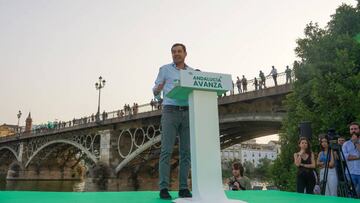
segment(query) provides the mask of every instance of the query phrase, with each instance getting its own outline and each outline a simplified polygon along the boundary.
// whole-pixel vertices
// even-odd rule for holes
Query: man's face
[[[350,125],[349,130],[351,135],[351,139],[354,143],[355,142],[358,140],[358,136],[356,135],[359,135],[359,126],[357,125]]]
[[[339,145],[343,145],[344,141],[345,143],[345,138],[340,137],[339,139],[338,137],[338,143]]]
[[[350,133],[351,135],[355,133],[355,134],[359,134],[359,130],[360,132],[359,127],[358,125],[350,125],[349,129],[350,131]]]
[[[237,177],[240,176],[240,170],[239,169],[237,170],[233,168],[232,171],[233,176]]]
[[[184,50],[182,46],[176,46],[174,47],[171,49],[173,61],[175,64],[184,63],[187,53]]]

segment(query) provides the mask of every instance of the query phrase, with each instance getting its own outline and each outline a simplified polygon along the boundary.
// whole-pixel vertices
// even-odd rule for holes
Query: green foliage
[[[246,160],[243,164],[243,166],[245,170],[244,175],[250,178],[254,178],[255,176],[255,167],[253,163],[252,162],[247,160],[247,162]]]
[[[267,182],[271,180],[271,175],[270,171],[272,163],[271,159],[263,158],[259,160],[259,163],[255,169],[255,173],[258,178],[263,181],[267,181]]]
[[[288,111],[287,117],[283,123],[283,133],[280,134],[280,140],[282,147],[280,155],[271,168],[274,184],[282,190],[295,191],[296,169],[293,163],[293,155],[298,149],[297,145],[298,137],[298,126],[301,121],[308,121],[312,122],[313,137],[311,141],[313,151],[318,151],[318,134],[324,132],[326,133],[329,128],[335,128],[337,132],[348,137],[348,129],[347,124],[351,122],[360,120],[360,44],[355,40],[355,36],[360,32],[360,3],[356,8],[344,4],[339,7],[326,28],[321,28],[315,23],[309,23],[305,29],[305,37],[297,40],[297,46],[295,51],[300,60],[294,63],[294,68],[296,79],[293,88],[293,93],[287,96],[285,103]]]

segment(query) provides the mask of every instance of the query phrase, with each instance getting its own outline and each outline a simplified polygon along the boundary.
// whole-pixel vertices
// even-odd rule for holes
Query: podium
[[[178,198],[173,202],[180,203],[245,203],[244,201],[236,200],[229,200],[225,194],[222,181],[220,145],[219,126],[217,97],[225,92],[232,89],[232,82],[231,75],[196,71],[180,70],[180,80],[175,82],[175,87],[165,96],[175,99],[188,99],[189,103],[189,111],[191,154],[192,188],[193,198]]]

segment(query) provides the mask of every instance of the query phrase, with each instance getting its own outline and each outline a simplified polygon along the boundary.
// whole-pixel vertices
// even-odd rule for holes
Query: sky
[[[109,0],[105,1],[85,0],[0,0],[0,71],[1,75],[0,124],[16,124],[18,110],[23,113],[19,124],[24,125],[26,116],[31,112],[34,124],[57,120],[66,121],[96,113],[98,94],[95,85],[101,75],[107,82],[101,93],[101,110],[112,111],[122,108],[124,104],[136,102],[140,104],[148,103],[152,98],[151,90],[160,66],[171,63],[170,45],[178,42],[186,44],[188,53],[186,62],[189,66],[206,71],[232,74],[233,78],[241,74],[251,78],[258,75],[259,69],[269,74],[272,64],[281,72],[296,59],[294,51],[297,39],[303,37],[303,30],[310,21],[317,22],[324,28],[337,7],[343,3],[356,5],[356,0],[267,0],[196,0],[173,1],[169,0]]]

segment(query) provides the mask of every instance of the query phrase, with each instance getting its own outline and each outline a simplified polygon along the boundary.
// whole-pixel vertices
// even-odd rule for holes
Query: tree
[[[269,159],[267,158],[263,158],[259,160],[259,163],[255,169],[255,173],[257,177],[261,180],[266,181],[270,181],[271,179],[271,175],[270,171],[272,163],[273,162]]]
[[[301,121],[310,121],[312,125],[313,135],[311,142],[313,151],[318,151],[318,134],[322,132],[326,133],[329,128],[333,128],[342,135],[348,135],[348,129],[347,124],[351,122],[360,120],[360,94],[359,90],[360,84],[360,44],[355,40],[355,36],[360,32],[360,0],[358,6],[354,7],[344,4],[340,6],[332,17],[326,28],[320,28],[318,24],[312,22],[307,25],[304,31],[305,37],[297,40],[296,54],[300,59],[294,63],[294,68],[296,80],[293,85],[293,92],[287,96],[285,103],[287,110],[287,117],[283,122],[283,128],[280,136],[280,140],[282,147],[282,152],[271,169],[275,185],[282,190],[295,191],[295,186],[296,170],[293,163],[293,153],[298,149],[297,145],[298,137],[298,126]]]
[[[244,176],[246,176],[250,178],[254,177],[255,175],[255,168],[254,164],[250,161],[249,162],[248,160],[244,162],[243,165],[245,172],[244,171]]]

